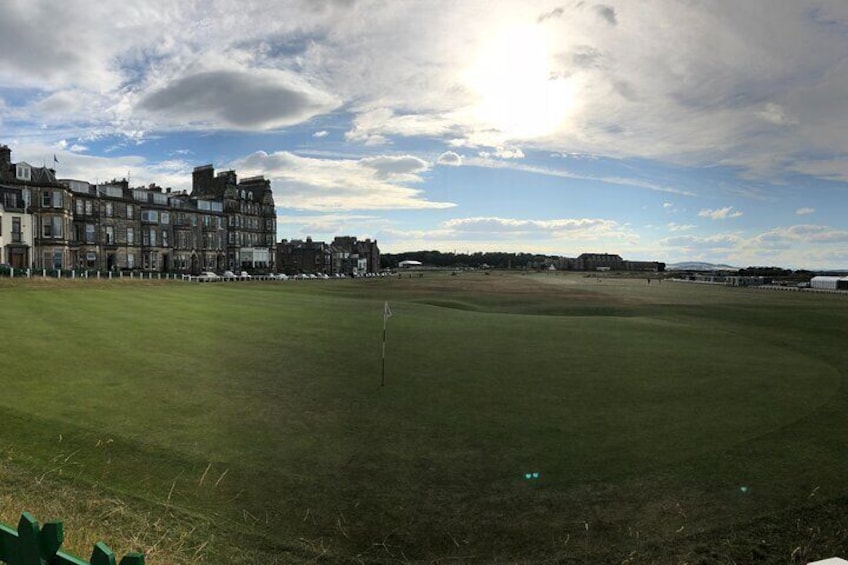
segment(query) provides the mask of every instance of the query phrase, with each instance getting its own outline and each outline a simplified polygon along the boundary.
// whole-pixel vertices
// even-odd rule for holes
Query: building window
[[[105,213],[106,217],[112,217],[113,215],[113,204],[110,202],[106,202],[105,205]]]
[[[52,217],[52,230],[54,238],[63,238],[63,219],[60,217]]]
[[[22,239],[21,224],[21,219],[17,217],[12,217],[12,241],[15,243],[20,243]]]
[[[114,244],[114,227],[112,226],[107,226],[105,227],[105,231],[106,245],[110,245]]]
[[[41,193],[42,199],[42,207],[49,207],[51,202],[51,192],[46,190]]]
[[[130,227],[127,227],[127,244],[130,245],[134,245],[134,228]]]
[[[79,199],[78,198],[75,202],[75,211],[76,215],[81,216],[83,215],[83,201]]]
[[[31,170],[29,166],[25,165],[20,165],[16,165],[16,179],[20,180],[29,181],[31,180]]]
[[[156,240],[156,232],[155,228],[150,228],[149,233],[150,242],[150,246],[155,246],[157,245]]]
[[[54,190],[52,196],[52,203],[54,208],[63,208],[63,193],[59,190]]]
[[[85,203],[85,213],[88,217],[89,216],[93,215],[93,202],[90,200],[86,200]]]
[[[86,243],[95,243],[95,224],[85,224],[85,239]]]
[[[162,246],[164,247],[168,247],[168,231],[163,229],[161,235]]]
[[[53,268],[58,270],[62,268],[63,260],[63,252],[60,250],[55,250],[53,253]]]
[[[170,222],[170,216],[169,212],[162,212],[161,215],[161,223],[164,224],[169,224]]]
[[[133,219],[134,217],[134,206],[132,205],[127,205],[127,219]]]
[[[132,253],[128,253],[127,256],[127,267],[132,270],[135,266],[135,255]]]

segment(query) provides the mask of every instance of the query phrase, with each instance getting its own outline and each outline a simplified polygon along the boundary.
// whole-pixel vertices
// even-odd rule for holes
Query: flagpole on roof
[[[386,338],[387,322],[388,318],[392,316],[392,313],[387,301],[384,303],[383,324],[382,354],[381,384],[381,387],[384,386],[385,380],[385,365],[386,343]]]

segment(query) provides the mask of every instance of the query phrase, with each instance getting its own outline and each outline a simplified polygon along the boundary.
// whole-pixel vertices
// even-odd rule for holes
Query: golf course
[[[118,553],[145,551],[148,563],[798,563],[848,554],[848,297],[703,285],[579,273],[447,272],[357,280],[267,281],[209,284],[172,281],[0,279],[0,520],[14,526],[22,511],[65,522],[66,550],[86,558],[94,541],[103,540]],[[385,302],[392,308],[386,331],[385,385],[381,387],[381,355]]]

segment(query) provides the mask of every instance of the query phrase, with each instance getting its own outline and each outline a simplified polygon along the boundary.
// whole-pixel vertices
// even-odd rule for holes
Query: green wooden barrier
[[[9,565],[117,565],[114,553],[102,542],[96,543],[89,562],[59,551],[64,535],[62,522],[48,522],[40,529],[37,521],[29,513],[23,512],[16,531],[0,522],[0,561]],[[131,553],[121,558],[120,565],[144,565],[144,554]]]

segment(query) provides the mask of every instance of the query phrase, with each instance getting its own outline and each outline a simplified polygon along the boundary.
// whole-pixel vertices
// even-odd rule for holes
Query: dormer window
[[[28,164],[24,163],[20,163],[16,165],[16,180],[29,181],[31,180],[31,168]]]

